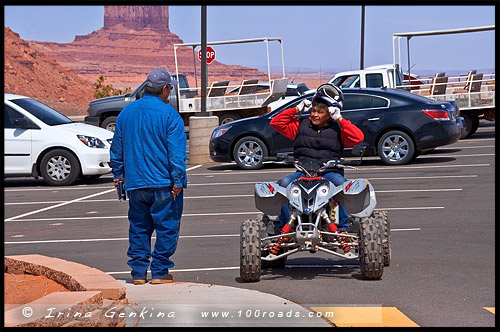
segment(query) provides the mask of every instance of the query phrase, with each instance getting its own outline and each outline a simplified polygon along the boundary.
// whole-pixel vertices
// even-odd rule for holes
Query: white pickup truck
[[[438,73],[433,78],[423,79],[414,75],[409,76],[401,72],[398,65],[389,64],[369,67],[365,69],[341,72],[332,77],[328,82],[343,88],[357,87],[362,88],[370,87],[374,88],[378,87],[399,88],[437,100],[455,100],[460,110],[460,114],[464,119],[466,130],[464,138],[474,134],[479,124],[479,119],[495,121],[495,74],[477,74],[472,70],[467,76],[446,77],[444,73]]]

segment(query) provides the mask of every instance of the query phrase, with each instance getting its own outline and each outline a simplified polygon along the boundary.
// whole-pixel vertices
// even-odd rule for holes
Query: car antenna
[[[290,83],[293,83],[296,77],[300,71],[300,69],[299,69]]]

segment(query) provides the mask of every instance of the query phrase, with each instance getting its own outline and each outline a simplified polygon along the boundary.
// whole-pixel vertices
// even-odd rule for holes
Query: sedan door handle
[[[368,121],[377,121],[381,119],[379,117],[376,117],[368,119]]]

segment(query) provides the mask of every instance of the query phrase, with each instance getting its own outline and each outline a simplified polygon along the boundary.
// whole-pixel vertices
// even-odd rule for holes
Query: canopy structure
[[[207,46],[210,45],[217,45],[236,44],[245,43],[264,42],[266,45],[267,58],[267,62],[269,82],[271,82],[270,64],[269,53],[269,41],[276,41],[280,43],[281,47],[281,52],[282,68],[283,78],[285,78],[284,55],[282,38],[274,37],[264,37],[262,38],[242,39],[236,40],[222,41],[206,42]],[[201,46],[201,41],[196,43],[190,43],[174,44],[174,55],[175,57],[176,71],[178,75],[177,55],[176,51],[178,47],[193,47],[193,57],[194,55],[194,51],[196,47]]]
[[[495,30],[495,25],[489,26],[475,27],[454,29],[440,30],[436,30],[416,32],[397,33],[393,33],[393,64],[396,65],[395,41],[397,38],[398,44],[399,64],[401,64],[401,47],[400,42],[401,38],[407,38],[408,67],[408,76],[410,73],[410,46],[409,42],[412,37],[423,36],[443,35],[448,34],[469,33],[486,31]]]

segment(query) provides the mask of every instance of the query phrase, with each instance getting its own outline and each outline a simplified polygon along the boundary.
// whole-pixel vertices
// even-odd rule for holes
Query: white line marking
[[[359,170],[357,171],[348,168],[344,170],[346,171],[355,172],[364,171],[383,170],[392,172],[396,170],[414,169],[429,168],[436,168],[475,167],[482,167],[491,165],[489,164],[463,164],[455,165],[449,164],[451,165],[437,165],[415,166],[395,166],[373,167],[374,168],[366,167],[359,167],[358,165]],[[189,176],[197,176],[218,175],[225,176],[229,174],[232,175],[260,174],[285,173],[293,173],[295,170],[291,168],[290,169],[278,170],[273,171],[269,170],[255,171],[245,171],[223,172],[217,173],[219,172],[207,173],[189,174]],[[198,185],[196,184],[187,184],[189,189],[189,185]]]
[[[416,192],[437,192],[456,191],[460,191],[464,189],[458,188],[450,188],[448,189],[444,188],[442,189],[427,189],[403,190],[398,190],[376,191],[376,193],[393,193]],[[243,195],[226,195],[204,196],[194,196],[184,197],[184,199],[203,199],[226,198],[235,198],[254,197],[254,194],[245,194]],[[24,202],[6,203],[3,205],[27,205],[46,204],[63,203],[68,201],[47,201],[43,202]],[[73,203],[86,203],[109,202],[116,202],[116,199],[103,199],[99,200],[87,200],[75,202]]]
[[[128,237],[124,237],[120,238],[109,238],[87,239],[74,239],[60,240],[62,239],[54,240],[43,240],[21,241],[9,241],[3,243],[5,244],[36,244],[59,243],[68,243],[91,242],[95,242],[118,241],[128,241]],[[212,235],[183,235],[179,236],[180,239],[215,238],[240,237],[240,234],[214,234]],[[406,231],[420,231],[422,228],[409,228],[405,229],[391,229],[391,232]],[[152,239],[156,239],[156,237],[152,235]]]
[[[405,229],[391,229],[391,232],[406,231],[421,231],[421,228],[409,228]]]
[[[104,216],[82,217],[71,217],[49,218],[40,218],[20,219],[15,220],[19,222],[38,221],[51,221],[74,220],[82,220],[115,219],[128,219],[128,215],[123,215],[121,216]],[[259,211],[252,211],[250,212],[220,212],[214,213],[192,214],[183,214],[182,217],[194,217],[217,216],[245,215],[253,215],[263,213]],[[443,209],[446,207],[408,207],[386,208],[381,208],[376,210],[415,210],[438,209]]]
[[[439,155],[439,151],[444,150],[451,150],[453,151],[459,149],[470,149],[487,148],[493,148],[496,146],[494,145],[487,145],[483,146],[466,146],[458,148],[437,148],[438,152],[437,150],[436,155]]]
[[[202,165],[198,165],[191,167],[187,169],[186,168],[186,172],[191,170],[204,166]]]
[[[240,269],[239,265],[238,267],[224,267],[206,268],[186,269],[169,269],[169,272],[187,272],[206,271],[226,270],[233,270]],[[125,274],[130,274],[130,271],[125,271],[121,272],[104,272],[110,275]]]
[[[457,191],[461,191],[464,189],[460,188],[456,188],[454,189],[433,189],[415,190],[396,190],[374,191],[377,193],[396,193],[415,192],[438,192]]]
[[[73,200],[58,204],[30,212],[16,216],[7,219],[6,218],[4,222],[10,221],[23,217],[34,214],[52,209],[59,207],[76,202],[83,200],[87,198],[93,197],[108,193],[109,192],[115,191],[114,187],[113,189],[110,189],[103,192],[97,193],[83,197]]]

